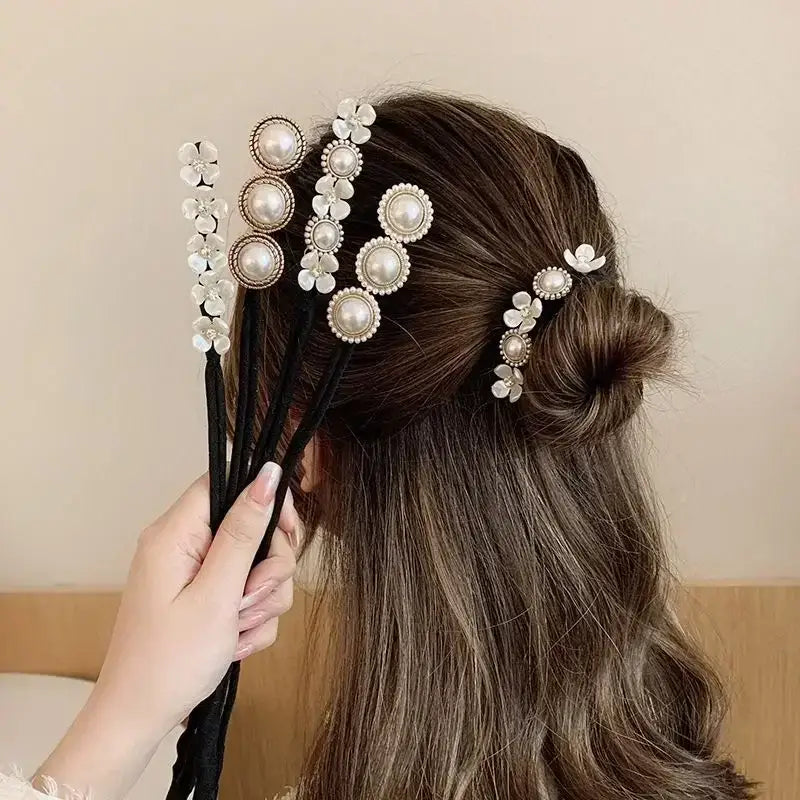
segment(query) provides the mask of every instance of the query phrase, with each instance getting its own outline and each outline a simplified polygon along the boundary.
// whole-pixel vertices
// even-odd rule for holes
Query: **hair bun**
[[[531,359],[525,370],[525,389],[521,403],[532,433],[549,441],[569,444],[588,441],[614,431],[631,418],[641,404],[644,383],[664,376],[670,363],[674,340],[674,327],[670,318],[647,298],[613,283],[585,282],[576,285],[552,319],[533,334]]]

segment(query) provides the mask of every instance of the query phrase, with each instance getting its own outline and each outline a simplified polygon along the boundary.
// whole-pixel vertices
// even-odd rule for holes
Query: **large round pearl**
[[[503,344],[503,352],[509,362],[518,363],[524,360],[526,353],[526,344],[522,337],[516,334],[512,334],[505,337]]]
[[[351,147],[340,145],[331,150],[328,159],[328,165],[331,171],[338,177],[349,177],[355,172],[358,162],[356,154]]]
[[[247,198],[248,208],[255,220],[266,226],[275,225],[283,221],[286,213],[286,197],[283,191],[272,183],[261,183],[253,186],[248,193]]]
[[[347,336],[356,337],[363,335],[369,330],[373,323],[373,310],[368,301],[364,298],[357,295],[352,295],[345,298],[336,305],[333,316],[335,325]]]
[[[364,264],[364,271],[370,282],[379,287],[389,286],[395,282],[400,275],[402,264],[400,257],[394,249],[386,246],[380,246],[373,249],[366,258]]]
[[[238,265],[243,275],[254,282],[259,282],[267,280],[275,270],[276,264],[274,255],[271,248],[260,241],[247,243],[238,254]]]
[[[340,234],[338,226],[332,222],[327,220],[323,220],[314,225],[311,235],[311,239],[314,246],[321,251],[330,251],[335,250],[339,243]]]
[[[283,122],[274,122],[264,127],[259,136],[258,145],[261,155],[266,162],[277,167],[284,167],[294,159],[298,148],[298,143],[295,131]]]
[[[549,293],[556,294],[563,290],[566,284],[567,279],[563,272],[556,270],[547,270],[538,278],[538,284],[542,291]]]
[[[387,209],[387,217],[391,225],[402,233],[409,234],[419,229],[423,222],[425,210],[422,200],[413,194],[401,193],[394,197],[389,203]]]

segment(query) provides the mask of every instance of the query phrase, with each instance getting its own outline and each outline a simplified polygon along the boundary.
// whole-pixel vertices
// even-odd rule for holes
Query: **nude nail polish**
[[[251,485],[248,491],[250,498],[261,505],[266,506],[273,500],[282,472],[280,466],[273,462],[267,462],[260,470],[256,478]]]

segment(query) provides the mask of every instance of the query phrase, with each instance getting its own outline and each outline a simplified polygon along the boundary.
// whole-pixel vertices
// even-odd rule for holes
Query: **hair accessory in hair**
[[[507,364],[501,364],[495,368],[494,373],[500,380],[496,381],[492,386],[492,391],[495,397],[500,398],[508,397],[512,403],[517,401],[522,393],[523,376],[520,370]]]
[[[428,195],[418,187],[407,184],[398,184],[385,191],[378,208],[379,222],[387,235],[368,240],[356,256],[356,277],[363,288],[350,287],[337,292],[329,302],[327,316],[330,329],[340,339],[349,344],[361,343],[372,337],[380,325],[380,308],[374,296],[392,293],[406,283],[410,270],[410,258],[402,242],[418,240],[428,232],[432,223],[433,207]]]
[[[298,283],[304,291],[316,290],[319,294],[330,294],[337,284],[334,275],[339,267],[335,254],[342,246],[344,232],[340,221],[347,217],[351,210],[348,200],[354,196],[353,180],[360,174],[363,164],[363,155],[355,142],[366,142],[371,134],[366,126],[372,124],[376,118],[374,110],[369,104],[358,107],[355,101],[349,99],[341,102],[338,109],[339,117],[332,124],[334,134],[339,137],[325,146],[321,159],[323,174],[315,185],[316,194],[312,200],[313,216],[308,220],[305,230],[306,252],[301,260],[301,269],[298,274]]]
[[[338,139],[327,144],[322,153],[322,167],[325,174],[342,180],[352,180],[360,174],[363,164],[363,157],[359,148],[351,142],[345,139]]]
[[[379,204],[378,215],[380,224],[387,236],[399,242],[405,243],[417,241],[428,232],[432,223],[433,215],[433,207],[427,194],[416,186],[409,184],[398,184],[386,191]]]
[[[507,398],[514,404],[521,396],[524,377],[519,368],[525,365],[530,358],[531,344],[529,333],[534,327],[543,310],[542,300],[554,300],[564,298],[571,290],[574,281],[568,271],[560,267],[551,267],[538,271],[534,277],[532,288],[536,298],[525,291],[515,293],[512,298],[512,308],[504,312],[503,321],[509,330],[505,331],[500,340],[500,353],[504,362],[493,370],[499,379],[493,383],[491,389],[496,398]],[[587,244],[581,244],[573,253],[568,249],[563,252],[566,263],[580,273],[585,274],[601,268],[606,262],[605,255],[595,259],[595,249]]]
[[[406,249],[401,243],[389,237],[377,237],[367,242],[360,250],[356,258],[356,276],[360,284],[370,292],[380,295],[389,294],[400,288],[406,281],[410,272],[410,258]]]
[[[362,144],[368,141],[371,135],[369,127],[376,120],[376,113],[373,107],[368,104],[357,105],[356,100],[349,98],[341,101],[338,106],[337,111],[338,117],[334,120],[332,125],[334,133],[341,139],[345,140],[349,138],[354,144]]]
[[[343,241],[344,232],[342,226],[337,220],[314,215],[308,221],[305,231],[305,241],[307,246],[321,253],[334,253],[340,249]]]
[[[605,264],[606,260],[605,256],[595,257],[595,250],[590,244],[582,244],[576,248],[574,255],[568,248],[564,252],[564,258],[569,265],[576,271],[582,274],[585,274],[600,268]]]
[[[554,300],[563,298],[571,291],[572,285],[572,278],[566,270],[562,268],[552,267],[541,270],[534,276],[533,285],[533,291],[540,298],[544,300]]]
[[[332,297],[328,307],[327,317],[331,329],[338,338],[346,342],[355,344],[365,341],[373,336],[380,324],[380,308],[374,297],[367,291],[360,288],[350,287],[338,291]]]
[[[505,324],[510,328],[517,328],[519,333],[526,334],[534,328],[543,308],[541,300],[537,297],[532,299],[529,293],[522,291],[514,294],[512,298],[513,308],[506,311],[503,317]]]

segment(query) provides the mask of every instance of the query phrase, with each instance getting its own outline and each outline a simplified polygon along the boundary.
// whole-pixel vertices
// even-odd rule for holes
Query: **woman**
[[[385,189],[398,182],[416,183],[429,193],[437,214],[428,236],[413,245],[411,277],[401,291],[381,299],[384,320],[375,338],[357,347],[332,407],[305,459],[297,500],[311,536],[318,531],[326,606],[334,611],[330,705],[307,761],[298,796],[310,800],[399,800],[403,798],[584,800],[746,798],[750,786],[716,750],[723,707],[717,679],[679,628],[670,604],[670,579],[656,510],[639,457],[635,425],[647,382],[662,375],[669,365],[674,333],[671,320],[647,299],[623,286],[612,228],[580,156],[509,113],[460,99],[414,92],[378,103],[336,279],[353,284],[355,256],[362,242],[379,234],[374,209]],[[199,484],[143,539],[109,655],[90,705],[41,771],[62,782],[92,785],[99,800],[119,798],[161,736],[210,690],[231,659],[269,642],[287,597],[258,600],[258,627],[237,639],[247,558],[256,548],[242,514],[254,520],[268,502],[271,466],[235,507],[222,539],[211,544],[197,519],[207,503]],[[504,311],[542,268],[565,265],[562,253],[583,243],[606,257],[601,269],[571,272],[572,292],[547,304],[533,329],[519,402],[491,395]],[[261,380],[261,405],[276,377],[296,294],[291,280],[283,280],[261,296],[271,319]],[[152,699],[152,712],[111,751],[98,755],[98,739],[123,724],[123,691],[132,684]],[[334,340],[322,319],[303,360],[295,411],[307,404]],[[273,558],[282,560],[269,585],[288,587],[293,560],[287,538],[298,527],[290,505],[273,545]],[[313,147],[294,183],[299,208],[310,208],[323,142]],[[169,581],[155,578],[160,547],[186,554]],[[292,264],[300,258],[304,218],[289,227],[282,243]],[[271,569],[269,560],[255,569],[262,580]],[[136,668],[145,653],[150,667],[142,676]]]

